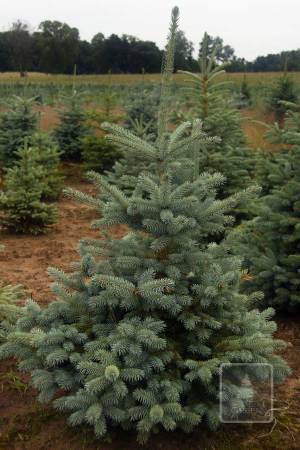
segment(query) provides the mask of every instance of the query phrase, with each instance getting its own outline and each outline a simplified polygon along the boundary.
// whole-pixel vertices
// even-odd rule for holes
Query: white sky
[[[164,0],[22,0],[1,0],[0,30],[6,29],[14,20],[20,19],[28,23],[35,29],[42,20],[58,20],[78,28],[82,39],[90,40],[95,33],[102,32],[106,37],[112,33],[120,35],[124,33],[134,35],[142,39],[155,41],[162,48],[165,43],[171,8],[176,4],[180,9],[180,29],[184,30],[188,38],[198,45],[205,30],[212,35],[220,35],[224,40],[225,44],[229,44],[234,47],[237,55],[252,61],[256,56],[271,53],[276,53],[282,50],[300,48],[300,0]]]

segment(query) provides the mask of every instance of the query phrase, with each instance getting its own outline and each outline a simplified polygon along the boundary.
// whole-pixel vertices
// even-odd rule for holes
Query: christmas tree
[[[14,167],[7,170],[4,180],[5,191],[0,193],[0,224],[7,229],[17,233],[22,233],[39,234],[46,231],[47,227],[55,222],[56,212],[52,205],[43,201],[49,189],[45,175],[45,167],[38,162],[39,156],[35,147],[31,147],[25,142],[25,146],[17,152],[17,161]]]
[[[195,115],[203,121],[204,130],[210,135],[220,137],[219,148],[223,150],[228,147],[237,146],[245,145],[245,137],[240,125],[241,121],[239,113],[235,108],[230,97],[230,82],[222,78],[225,73],[225,64],[218,65],[216,61],[216,57],[218,50],[218,46],[213,47],[211,54],[208,50],[209,40],[206,32],[202,42],[202,50],[201,55],[198,61],[200,72],[196,73],[185,71],[178,71],[186,76],[184,90],[190,97],[192,102]]]
[[[242,84],[241,82],[240,97],[240,107],[246,107],[250,105],[251,103],[251,92],[248,83],[247,79],[246,74],[244,74]]]
[[[0,163],[5,167],[11,166],[17,158],[17,152],[24,144],[25,140],[30,140],[30,137],[37,131],[38,119],[38,114],[33,112],[32,109],[35,99],[30,97],[30,99],[14,96],[10,102],[8,111],[1,114],[0,121]]]
[[[272,189],[277,185],[281,184],[283,180],[283,174],[285,169],[286,163],[285,157],[287,153],[269,150],[265,150],[257,149],[253,157],[255,162],[255,177],[258,184],[262,189],[261,194],[265,195],[269,194]]]
[[[41,172],[41,176],[40,181],[43,188],[41,199],[44,201],[54,201],[58,199],[62,191],[63,183],[64,178],[59,166],[60,162],[61,151],[58,149],[57,145],[49,135],[41,133],[35,133],[31,139],[32,156],[34,156],[37,164],[40,166]]]
[[[105,136],[89,136],[83,139],[82,144],[83,144],[82,155],[85,170],[93,170],[97,172],[102,173],[106,171],[111,169],[116,162],[121,156],[120,151],[113,145],[105,139]]]
[[[300,281],[299,277],[300,265],[299,203],[300,187],[300,132],[292,130],[297,121],[295,115],[293,116],[296,122],[292,122],[290,114],[288,126],[276,134],[277,126],[273,127],[273,134],[269,132],[269,136],[277,137],[277,144],[279,138],[284,145],[289,144],[290,149],[279,151],[270,163],[265,165],[264,187],[268,194],[262,197],[259,202],[254,205],[254,213],[256,218],[244,224],[243,232],[241,236],[242,246],[238,247],[238,251],[247,254],[247,265],[253,277],[252,283],[246,283],[251,288],[261,289],[265,295],[265,304],[275,306],[278,310],[300,308],[300,296],[299,291]]]
[[[159,107],[160,91],[155,87],[150,90],[141,86],[137,92],[133,92],[127,99],[125,106],[126,118],[124,125],[127,128],[133,131],[137,136],[145,139],[148,137],[149,140],[155,140],[157,136],[157,116]]]
[[[105,171],[111,170],[115,163],[121,156],[120,151],[113,145],[106,140],[101,126],[103,122],[118,123],[124,118],[121,114],[116,114],[114,109],[116,105],[116,95],[113,91],[111,85],[111,80],[110,78],[108,87],[105,91],[102,99],[104,108],[104,110],[102,111],[92,109],[87,111],[86,115],[88,119],[88,123],[92,128],[94,133],[82,139],[82,158],[85,170],[93,170],[102,173]]]
[[[73,197],[101,210],[102,218],[93,224],[100,229],[116,224],[126,225],[128,230],[122,239],[115,239],[107,233],[105,239],[84,239],[80,246],[81,259],[72,273],[65,273],[57,269],[48,270],[57,283],[53,288],[59,299],[43,309],[30,300],[16,327],[1,348],[1,358],[14,356],[20,360],[20,370],[31,372],[33,385],[40,391],[39,399],[46,402],[63,389],[64,395],[53,401],[57,410],[70,411],[69,422],[73,427],[85,423],[93,426],[97,437],[105,436],[111,427],[136,430],[139,442],[145,442],[151,433],[179,428],[189,432],[205,419],[213,429],[219,424],[219,374],[221,362],[256,362],[273,364],[276,382],[283,380],[289,371],[283,360],[273,354],[285,345],[271,336],[277,327],[269,319],[272,309],[260,313],[253,305],[259,294],[244,295],[239,292],[241,269],[241,259],[231,255],[226,241],[214,244],[214,237],[222,235],[233,218],[226,213],[237,203],[238,195],[221,200],[216,200],[216,192],[221,189],[224,178],[219,174],[199,173],[195,142],[207,140],[200,123],[184,123],[171,133],[167,133],[168,92],[173,65],[178,16],[178,9],[174,7],[163,79],[163,87],[158,122],[158,139],[155,145],[139,138],[117,125],[106,125],[110,140],[133,154],[143,154],[152,160],[152,173],[138,175],[133,195],[127,196],[115,186],[110,185],[104,177],[93,172],[88,175],[100,191],[96,198],[77,192],[69,192]],[[242,411],[247,401],[238,380],[227,384],[227,409],[237,400]],[[252,192],[242,194],[247,198]]]
[[[262,188],[262,195],[266,195],[270,193],[273,188],[281,186],[286,180],[289,175],[290,165],[290,156],[289,151],[294,144],[300,144],[299,134],[300,128],[300,122],[299,105],[288,102],[285,102],[285,107],[289,108],[286,113],[283,127],[277,122],[270,125],[265,123],[260,123],[265,126],[267,131],[264,136],[265,140],[270,144],[270,148],[264,150],[258,149],[253,153],[255,169],[255,178],[257,182]]]
[[[229,87],[230,83],[221,79],[225,72],[225,65],[218,65],[216,62],[216,57],[218,50],[218,46],[213,47],[211,54],[208,52],[209,36],[205,33],[202,43],[202,51],[198,63],[199,63],[200,73],[195,73],[184,71],[178,71],[186,75],[184,91],[188,94],[193,105],[192,110],[195,117],[201,119],[204,131],[210,136],[217,136],[220,138],[218,143],[210,144],[199,148],[201,169],[211,171],[209,172],[220,171],[228,179],[224,191],[225,195],[233,193],[238,189],[246,187],[250,181],[249,175],[253,171],[252,156],[249,150],[247,149],[245,136],[241,127],[241,118],[230,97]]]
[[[277,121],[281,124],[287,111],[287,108],[285,102],[289,102],[296,103],[297,101],[297,95],[295,85],[292,79],[288,77],[286,71],[278,80],[276,86],[273,88],[269,102],[271,110],[275,112],[275,117]]]
[[[81,101],[80,94],[74,90],[70,97],[65,99],[65,109],[59,112],[59,117],[60,121],[53,133],[55,139],[62,153],[62,159],[68,161],[76,162],[81,161],[82,154],[82,139],[89,135],[89,128],[86,123],[86,117],[84,111],[81,106]]]

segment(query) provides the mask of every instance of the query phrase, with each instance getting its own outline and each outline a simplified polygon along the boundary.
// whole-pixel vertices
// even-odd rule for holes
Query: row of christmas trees
[[[80,260],[69,274],[53,268],[48,270],[55,283],[53,289],[58,299],[43,309],[32,301],[18,311],[19,317],[16,324],[12,319],[0,351],[1,358],[16,357],[19,361],[19,369],[31,373],[33,385],[38,389],[40,401],[48,402],[55,397],[54,404],[58,410],[70,411],[69,423],[76,426],[82,424],[92,425],[97,436],[104,436],[110,428],[135,429],[141,442],[160,429],[190,431],[202,421],[214,429],[219,423],[219,377],[221,363],[249,363],[247,374],[253,379],[264,380],[264,370],[254,369],[253,363],[272,364],[276,383],[283,381],[290,371],[286,364],[276,353],[286,345],[272,336],[277,327],[270,319],[273,313],[271,308],[263,310],[262,294],[253,290],[254,284],[267,293],[266,302],[297,306],[297,251],[299,202],[296,197],[299,183],[297,110],[290,113],[284,130],[269,130],[284,145],[292,145],[291,150],[267,157],[259,153],[255,156],[247,149],[238,114],[225,94],[225,85],[217,80],[222,69],[204,54],[202,58],[200,74],[186,73],[191,106],[188,119],[173,130],[169,125],[171,87],[178,9],[174,7],[164,67],[157,123],[149,122],[149,132],[135,124],[140,133],[135,134],[113,123],[102,124],[107,140],[120,149],[122,157],[107,177],[91,171],[88,176],[99,190],[96,198],[69,189],[68,194],[99,210],[101,217],[93,226],[102,230],[113,225],[126,225],[127,232],[122,239],[114,239],[107,230],[106,239],[83,239],[80,244]],[[17,155],[17,164],[8,171],[6,183],[13,179],[12,192],[16,192],[22,176],[27,183],[39,183],[40,201],[49,206],[47,197],[60,182],[52,177],[60,175],[46,168],[54,153],[43,140],[27,136],[25,146]],[[244,410],[254,391],[240,383],[246,372],[235,371],[233,378],[225,383],[223,405],[226,411]],[[27,162],[31,152],[43,159],[45,147],[52,155],[41,162],[32,157],[36,168],[33,176]],[[263,185],[264,195],[258,200],[254,198],[258,190],[253,183],[254,178]],[[8,204],[9,192],[2,194],[0,205]],[[50,213],[42,209],[37,215],[48,217]],[[4,215],[4,225],[11,217],[11,213]],[[239,226],[233,227],[235,219]]]

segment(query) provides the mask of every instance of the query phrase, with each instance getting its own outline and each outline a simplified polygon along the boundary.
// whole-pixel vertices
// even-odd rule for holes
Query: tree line
[[[76,63],[78,73],[85,74],[122,73],[157,73],[161,71],[162,51],[155,42],[142,40],[134,36],[126,34],[119,36],[115,34],[105,37],[103,33],[99,32],[89,42],[80,38],[80,34],[78,29],[62,22],[46,20],[40,23],[37,31],[32,32],[27,24],[20,21],[13,23],[10,29],[0,33],[0,71],[19,71],[23,76],[28,71],[71,74]],[[242,58],[237,57],[233,48],[229,45],[225,45],[222,38],[209,36],[208,53],[217,44],[218,50],[216,57],[217,63],[227,63],[227,70],[233,72],[248,71],[281,71],[284,67],[291,71],[300,70],[300,50],[286,52],[257,57],[254,62],[249,62]],[[180,69],[192,71],[197,71],[197,62],[194,56],[194,43],[188,40],[183,30],[178,30],[177,35],[177,45],[175,57],[175,70]],[[198,57],[202,55],[203,42],[200,42]]]

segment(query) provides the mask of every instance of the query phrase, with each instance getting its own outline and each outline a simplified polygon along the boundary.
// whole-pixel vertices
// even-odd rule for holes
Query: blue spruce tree
[[[48,402],[63,389],[65,394],[53,401],[56,409],[70,412],[69,421],[70,425],[90,424],[98,437],[104,436],[111,427],[136,430],[139,442],[145,442],[151,433],[179,428],[188,432],[205,420],[213,429],[219,424],[219,374],[221,362],[266,362],[273,365],[276,381],[282,381],[289,371],[284,361],[273,353],[284,347],[284,343],[271,337],[277,326],[269,320],[273,310],[259,312],[254,305],[259,294],[243,295],[239,292],[241,273],[241,259],[231,255],[227,240],[214,244],[214,237],[220,238],[233,219],[226,213],[239,201],[239,194],[219,201],[215,198],[225,179],[219,174],[199,173],[195,143],[207,140],[199,122],[182,124],[171,134],[167,133],[168,92],[173,63],[178,16],[178,9],[174,7],[163,80],[163,89],[158,121],[158,141],[154,144],[144,141],[117,125],[104,125],[110,140],[132,154],[144,155],[152,161],[151,172],[138,175],[132,195],[127,196],[115,186],[111,186],[103,176],[92,172],[88,175],[100,191],[95,199],[79,192],[68,191],[70,195],[101,211],[102,218],[93,224],[100,229],[116,224],[126,225],[128,231],[122,239],[116,240],[108,232],[105,239],[84,239],[80,245],[80,259],[72,273],[64,273],[56,268],[48,271],[55,281],[53,289],[59,299],[43,309],[30,300],[16,327],[1,348],[1,358],[13,356],[20,360],[19,369],[31,373],[33,385],[38,389],[40,401]],[[241,389],[233,382],[227,385],[228,397],[227,408],[238,399],[242,410],[246,402]]]

